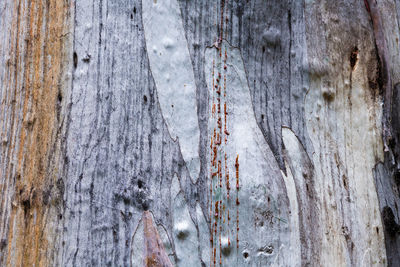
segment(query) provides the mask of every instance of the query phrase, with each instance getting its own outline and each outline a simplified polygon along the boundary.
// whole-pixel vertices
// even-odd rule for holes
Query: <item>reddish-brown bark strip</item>
[[[173,266],[165,251],[164,247],[161,240],[157,230],[154,224],[151,213],[148,211],[144,211],[142,218],[144,223],[145,251],[145,267],[157,267],[161,266],[166,267],[171,267]]]

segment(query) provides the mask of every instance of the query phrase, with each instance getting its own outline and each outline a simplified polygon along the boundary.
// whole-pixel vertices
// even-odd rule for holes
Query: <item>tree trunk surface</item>
[[[400,101],[399,0],[217,0],[213,1],[193,0],[0,0],[0,266],[400,266],[400,144]]]

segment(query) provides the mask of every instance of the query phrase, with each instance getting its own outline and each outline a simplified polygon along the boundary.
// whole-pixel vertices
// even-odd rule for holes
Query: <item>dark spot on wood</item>
[[[149,203],[146,201],[145,200],[142,204],[142,207],[144,211],[148,211],[149,209]]]
[[[271,245],[266,246],[268,245],[265,246],[257,250],[260,252],[262,252],[268,254],[272,254],[274,250],[274,247]]]
[[[25,189],[26,188],[21,188],[19,191],[19,197],[20,203],[24,210],[24,211],[26,215],[31,207],[31,203],[30,192]],[[32,193],[32,190],[31,191]]]
[[[65,188],[64,181],[60,178],[59,178],[56,183],[56,186],[58,190],[59,194],[61,198],[62,200],[63,198]]]
[[[147,96],[145,95],[144,94],[143,99],[143,100],[146,105],[147,101]]]
[[[62,214],[59,214],[59,220],[62,220],[63,216]]]
[[[395,170],[393,174],[393,178],[395,182],[398,187],[400,186],[400,172],[399,170]]]
[[[247,259],[249,257],[249,253],[245,251],[244,253],[243,251],[243,257]]]
[[[3,238],[0,243],[0,250],[2,250],[6,248],[7,246],[7,240]]]
[[[378,84],[374,81],[373,80],[369,80],[368,85],[369,83],[369,88],[374,91],[378,88]]]
[[[48,189],[44,191],[43,190],[42,197],[42,202],[44,206],[48,205],[49,203],[51,192],[51,188]]]
[[[74,52],[73,55],[73,62],[74,68],[77,68],[78,62],[78,57],[76,52]]]
[[[31,206],[30,200],[28,199],[23,199],[21,202],[22,205],[25,213],[26,215]]]
[[[359,51],[357,47],[354,47],[350,55],[350,59],[349,57],[351,69],[354,70],[354,68],[358,60],[358,55]]]
[[[188,232],[186,231],[179,231],[177,234],[177,238],[182,240],[186,239],[187,235],[188,237]]]
[[[229,256],[229,255],[231,252],[231,246],[229,245],[222,248],[222,254],[225,256]]]
[[[262,46],[262,52],[264,53],[266,49],[265,50],[265,46]]]
[[[382,94],[384,90],[384,87],[386,80],[384,76],[384,69],[383,69],[381,60],[379,56],[378,51],[377,52],[376,56],[378,64],[377,65],[377,75],[376,82],[378,86],[379,90],[379,93]]]
[[[131,200],[128,198],[123,198],[123,201],[125,205],[130,205],[131,204]]]
[[[63,99],[62,95],[63,94],[59,91],[57,96],[58,102],[62,102],[62,97]]]
[[[140,189],[143,188],[143,181],[142,180],[138,180],[137,185],[138,183],[138,186]]]
[[[395,139],[393,137],[389,137],[388,139],[388,143],[389,149],[390,147],[393,151],[395,149],[396,143]]]
[[[344,236],[347,242],[351,241],[350,240],[350,237],[348,227],[346,226],[342,226],[342,233]]]
[[[385,230],[388,234],[389,237],[395,238],[398,233],[400,232],[400,228],[399,224],[396,223],[394,214],[392,210],[389,206],[385,206],[382,211],[382,218]]]
[[[89,63],[91,59],[91,55],[90,54],[86,54],[86,56],[81,60],[84,61],[82,62]]]
[[[348,190],[348,185],[347,178],[344,174],[342,177],[343,184],[346,190]]]
[[[33,125],[34,125],[36,121],[36,117],[28,119],[26,123],[26,127],[31,131],[33,127]]]
[[[328,102],[330,102],[334,100],[334,93],[328,90],[329,91],[324,91],[322,94],[323,98]]]

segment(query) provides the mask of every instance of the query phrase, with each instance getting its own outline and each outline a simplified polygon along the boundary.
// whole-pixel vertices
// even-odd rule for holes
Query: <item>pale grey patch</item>
[[[290,229],[291,237],[290,246],[289,250],[291,251],[290,255],[293,266],[301,266],[301,246],[300,237],[299,214],[299,204],[297,199],[296,184],[292,173],[289,167],[285,161],[287,175],[286,176],[283,174],[286,187],[290,204]],[[298,147],[296,143],[297,139],[291,130],[286,128],[282,128],[282,136],[284,145],[286,149],[288,149],[296,155],[302,155],[295,149]]]
[[[181,18],[179,5],[176,0],[154,1],[142,1],[143,17],[143,23],[145,34],[147,52],[153,77],[156,85],[158,98],[164,120],[173,139],[178,138],[183,158],[185,161],[191,177],[194,182],[196,182],[200,171],[199,144],[200,133],[198,123],[196,97],[196,88],[194,75]]]
[[[145,247],[144,232],[144,224],[143,219],[141,219],[136,229],[132,238],[131,257],[131,266],[136,267],[143,266],[144,264]]]

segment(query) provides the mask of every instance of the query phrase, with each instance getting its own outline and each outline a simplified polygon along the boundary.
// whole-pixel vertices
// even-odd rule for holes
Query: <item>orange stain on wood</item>
[[[32,1],[15,1],[13,21],[11,27],[10,39],[12,44],[10,54],[14,63],[9,66],[10,74],[5,89],[14,98],[0,104],[12,108],[10,142],[7,156],[8,162],[15,161],[15,165],[9,163],[6,168],[5,178],[9,181],[7,191],[5,185],[1,188],[2,192],[14,192],[11,214],[8,220],[8,257],[6,262],[7,266],[46,266],[50,264],[49,254],[52,249],[51,241],[55,239],[47,217],[50,206],[44,194],[56,181],[58,171],[57,164],[60,154],[60,142],[57,132],[61,123],[59,119],[60,100],[62,84],[68,58],[68,39],[65,34],[69,31],[69,20],[72,6],[63,1],[30,0]],[[4,195],[0,206],[4,207]]]

